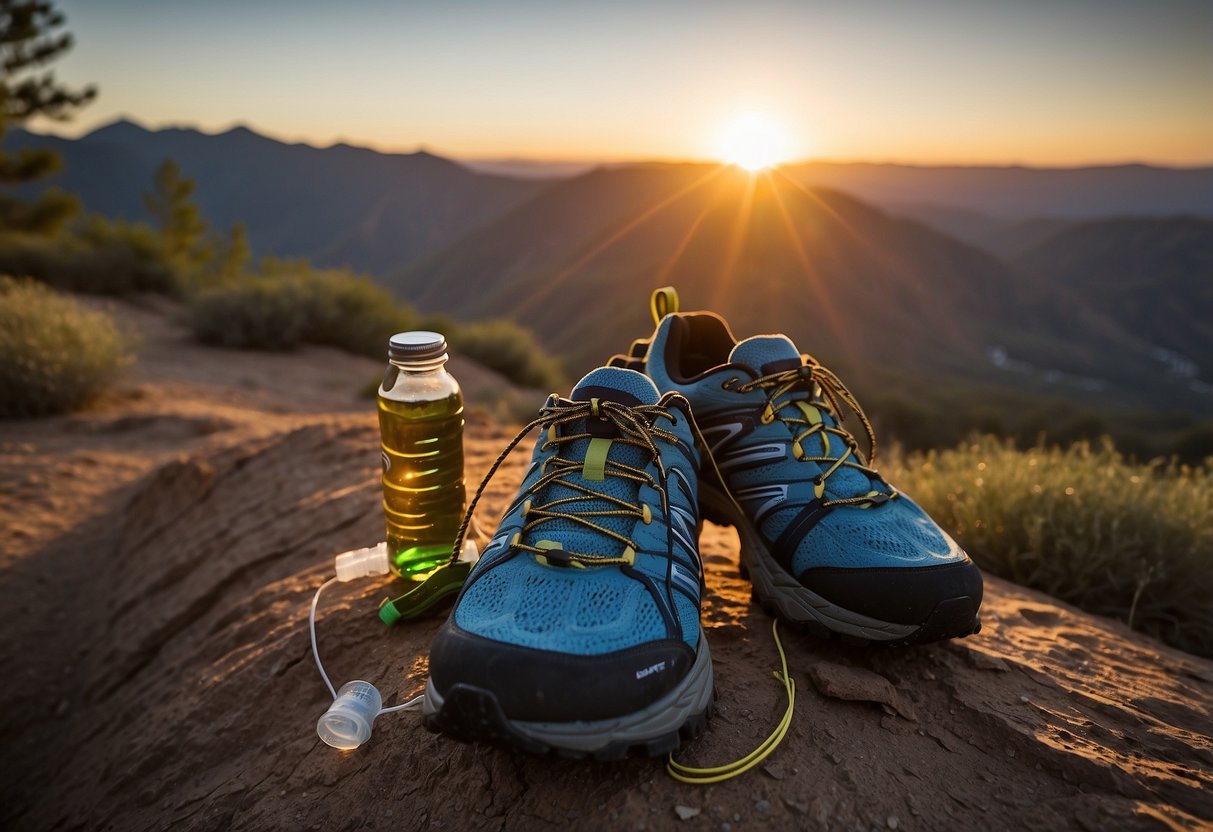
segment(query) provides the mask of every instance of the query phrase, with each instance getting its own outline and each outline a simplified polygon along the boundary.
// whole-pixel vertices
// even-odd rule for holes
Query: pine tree
[[[96,96],[96,88],[92,85],[73,91],[58,83],[52,73],[44,68],[71,48],[73,41],[70,33],[56,32],[65,22],[64,16],[45,0],[0,0],[0,137],[10,126],[20,126],[36,116],[64,121]],[[7,195],[0,195],[0,229],[49,233],[55,231],[80,208],[77,199],[57,190],[50,190],[33,202],[25,202]],[[29,148],[14,154],[0,152],[0,185],[14,187],[46,176],[58,170],[61,164],[59,155],[47,149]]]
[[[183,267],[192,268],[209,262],[213,257],[212,247],[208,240],[209,227],[193,198],[196,182],[184,175],[179,163],[167,157],[156,170],[154,176],[154,191],[144,194],[145,206],[156,222],[163,249],[167,255]]]
[[[251,259],[251,249],[245,227],[242,223],[234,223],[231,229],[230,234],[219,255],[217,268],[220,279],[230,279],[237,278],[243,275]]]

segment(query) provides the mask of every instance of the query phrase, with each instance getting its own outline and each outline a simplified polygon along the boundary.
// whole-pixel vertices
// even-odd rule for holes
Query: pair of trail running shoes
[[[736,527],[740,540],[740,567],[760,605],[795,629],[861,644],[910,645],[977,633],[983,586],[978,568],[945,531],[872,468],[875,439],[860,406],[836,376],[781,335],[759,335],[737,342],[724,319],[710,312],[679,313],[672,289],[654,294],[655,333],[581,379],[567,399],[553,394],[527,430],[541,429],[523,483],[432,645],[423,719],[429,728],[463,739],[504,743],[526,751],[610,760],[635,752],[663,756],[702,731],[714,703],[712,663],[699,616],[705,578],[697,541],[702,518]],[[865,452],[842,421],[847,410],[862,424],[869,443]]]

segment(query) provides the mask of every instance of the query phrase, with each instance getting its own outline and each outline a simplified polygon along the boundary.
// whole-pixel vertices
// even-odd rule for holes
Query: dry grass
[[[1079,442],[1065,450],[1040,446],[1026,451],[989,436],[951,450],[897,456],[883,466],[887,473],[949,531],[985,570],[1061,598],[1091,612],[1118,618],[1136,629],[1191,652],[1213,656],[1213,465],[1209,460],[1195,467],[1159,460],[1146,464],[1130,463],[1106,441],[1095,446]]]

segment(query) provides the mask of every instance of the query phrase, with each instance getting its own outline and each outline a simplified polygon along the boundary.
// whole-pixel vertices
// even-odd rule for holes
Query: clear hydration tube
[[[382,714],[418,708],[424,701],[424,695],[417,696],[404,703],[386,708],[382,707],[382,697],[373,684],[362,680],[350,681],[336,690],[323,666],[318,649],[316,627],[316,612],[322,592],[334,583],[372,575],[388,573],[388,557],[385,543],[375,547],[345,553],[337,557],[337,575],[320,584],[312,600],[308,618],[312,651],[318,671],[333,699],[329,708],[318,720],[316,728],[318,736],[329,746],[342,750],[351,750],[360,746],[370,737],[375,718]]]

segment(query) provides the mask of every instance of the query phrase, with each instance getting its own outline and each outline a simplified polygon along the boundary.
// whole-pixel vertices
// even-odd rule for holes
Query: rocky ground
[[[762,766],[740,778],[707,788],[679,784],[665,774],[663,761],[640,759],[609,765],[528,757],[491,747],[459,744],[424,731],[416,713],[384,715],[362,749],[341,754],[320,743],[313,728],[329,699],[311,661],[305,618],[312,592],[332,571],[332,555],[382,538],[374,405],[359,393],[380,371],[379,363],[318,349],[282,356],[211,350],[190,345],[163,309],[122,306],[118,312],[144,335],[143,359],[120,388],[80,415],[0,425],[0,592],[3,766],[0,825],[25,829],[412,829],[585,828],[738,830],[771,826],[834,829],[1199,828],[1213,823],[1213,662],[1189,656],[1034,592],[989,578],[980,635],[952,643],[900,650],[862,649],[790,635],[784,639],[799,695],[789,736]],[[704,620],[714,657],[719,706],[705,736],[678,752],[679,760],[704,766],[730,761],[750,751],[772,729],[784,707],[769,622],[736,572],[733,530],[708,525],[702,541],[709,575]],[[319,615],[321,647],[333,680],[368,678],[394,703],[421,691],[437,618],[386,630],[374,613],[391,584],[371,579],[334,587]],[[512,432],[473,412],[467,435],[469,478],[477,481]],[[471,402],[500,399],[501,381],[473,364],[455,363]],[[499,474],[483,505],[482,520],[493,522],[519,481],[522,455]]]

